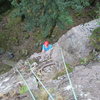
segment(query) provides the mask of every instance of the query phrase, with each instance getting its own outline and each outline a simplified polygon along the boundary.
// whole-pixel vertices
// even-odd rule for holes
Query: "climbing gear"
[[[74,97],[75,100],[78,100],[73,86],[72,83],[71,79],[69,75],[68,70],[66,66],[66,65],[63,53],[62,48],[58,45],[60,44],[57,45],[60,47],[61,55],[63,60],[64,66],[66,70],[67,75],[70,85],[71,86]]]

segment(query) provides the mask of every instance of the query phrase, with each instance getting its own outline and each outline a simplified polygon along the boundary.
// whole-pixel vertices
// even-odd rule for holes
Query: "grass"
[[[21,94],[23,94],[27,92],[28,90],[27,86],[24,85],[20,87],[19,92]]]
[[[54,76],[53,80],[58,79],[58,77],[63,76],[65,73],[66,75],[66,73],[65,69],[64,69],[60,71]]]
[[[81,63],[83,65],[88,63],[89,59],[88,58],[84,58],[82,59],[81,57],[80,61],[80,65]]]
[[[98,61],[96,57],[95,52],[90,52],[90,53],[87,57],[83,58],[80,59],[80,63],[78,64],[87,65],[89,62],[94,61]]]
[[[2,23],[6,24],[3,26],[3,29],[0,33],[0,47],[4,48],[5,49],[11,48],[11,46],[16,45],[18,45],[19,41],[19,36],[18,36],[20,32],[20,28],[21,29],[19,24],[20,22],[20,18],[19,17],[15,18],[12,18],[10,14],[10,10],[9,12],[7,12],[3,15],[7,16],[7,21]]]
[[[100,27],[96,28],[93,32],[93,33],[90,38],[90,41],[93,46],[95,49],[95,50],[100,51]]]
[[[52,79],[54,80],[59,78],[57,77],[64,76],[62,75],[66,74],[66,70],[64,69],[60,71],[55,75],[56,76]],[[69,73],[73,72],[73,68],[70,67],[70,64],[66,64],[67,69]]]
[[[73,68],[69,66],[71,65],[70,64],[66,64],[66,66],[68,70],[69,73],[73,72]]]
[[[0,74],[4,74],[4,73],[9,71],[12,67],[8,65],[2,64],[0,64]]]

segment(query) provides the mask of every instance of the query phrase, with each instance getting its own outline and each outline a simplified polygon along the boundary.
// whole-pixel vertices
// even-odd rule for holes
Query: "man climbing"
[[[42,46],[42,52],[48,51],[48,50],[52,49],[52,45],[48,43],[50,42],[47,41],[46,40]]]

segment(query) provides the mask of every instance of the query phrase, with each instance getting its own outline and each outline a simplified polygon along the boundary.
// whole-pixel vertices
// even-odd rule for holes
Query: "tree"
[[[11,8],[11,4],[10,0],[0,0],[0,13],[2,13],[6,11]]]
[[[100,2],[99,0],[89,0],[91,6],[96,6],[96,4]]]
[[[79,11],[83,9],[84,7],[89,6],[89,4],[88,0],[13,0],[12,4],[16,9],[16,13],[13,15],[18,16],[23,16],[25,17],[25,21],[27,29],[32,31],[33,30],[40,29],[45,37],[51,35],[55,26],[58,26],[63,29],[64,27],[65,26],[73,23],[72,17],[70,15],[70,9],[73,9]]]

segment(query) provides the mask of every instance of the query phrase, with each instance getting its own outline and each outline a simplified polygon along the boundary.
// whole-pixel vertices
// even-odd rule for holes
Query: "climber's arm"
[[[45,48],[43,44],[42,48],[42,52],[45,52]]]

